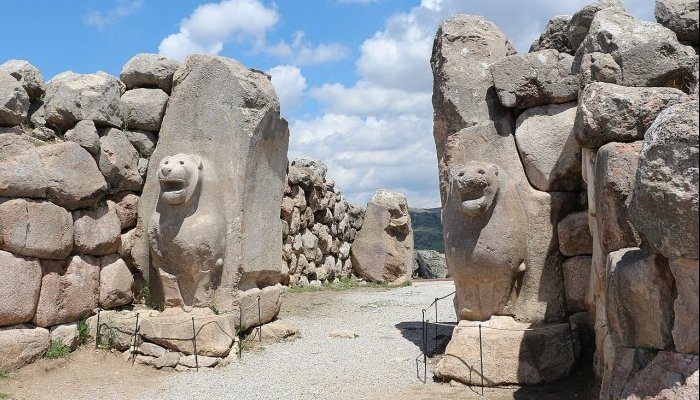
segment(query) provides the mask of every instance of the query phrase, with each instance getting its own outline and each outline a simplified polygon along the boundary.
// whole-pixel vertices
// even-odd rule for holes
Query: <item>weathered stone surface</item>
[[[589,31],[592,22],[597,12],[603,9],[610,9],[615,12],[626,12],[624,5],[622,0],[598,0],[584,7],[573,15],[569,24],[569,42],[573,50],[576,50],[581,45]]]
[[[100,150],[100,141],[96,126],[92,120],[83,120],[78,122],[75,126],[64,134],[65,139],[76,143],[87,150],[93,155],[97,155]]]
[[[0,125],[8,126],[19,125],[24,122],[28,115],[29,107],[29,97],[22,85],[19,81],[9,74],[0,70]]]
[[[323,161],[317,159],[306,157],[299,157],[290,163],[287,174],[288,180],[291,185],[302,185],[306,187],[321,187],[324,183],[327,167]]]
[[[670,88],[652,88],[628,87],[602,82],[595,82],[586,86],[581,95],[576,117],[576,122],[574,130],[576,139],[581,146],[588,148],[596,149],[609,142],[630,142],[644,139],[645,133],[662,110],[675,102],[684,99],[684,93],[678,89]]]
[[[143,320],[149,318],[155,318],[159,315],[159,311],[142,309],[137,311],[115,311],[113,310],[101,311],[99,317],[99,336],[97,328],[97,315],[90,316],[87,320],[89,331],[89,336],[91,340],[96,340],[100,346],[114,348],[120,351],[127,351],[133,344],[133,335],[134,331],[137,327],[136,322],[136,315],[139,314],[139,322],[138,326],[142,327]],[[191,319],[190,321],[190,332],[191,330]]]
[[[658,22],[673,31],[676,35],[679,41],[688,43],[696,47],[700,44],[699,31],[699,13],[700,7],[697,1],[691,0],[656,0],[655,5],[655,17]]]
[[[591,238],[588,222],[588,211],[580,211],[582,212],[571,213],[558,222],[557,227],[557,231],[559,244],[559,248],[562,254],[566,256],[570,256],[587,255],[592,254],[592,236]]]
[[[155,54],[140,53],[130,59],[122,68],[120,78],[126,85],[128,89],[139,88],[159,88],[169,94],[172,87],[173,75],[180,65],[178,62],[167,57]]]
[[[627,206],[631,198],[642,142],[638,141],[633,143],[609,143],[601,147],[596,154],[594,184],[595,201],[596,233],[601,242],[601,255],[623,248],[639,246],[640,242],[639,235],[629,220]]]
[[[676,352],[698,354],[699,350],[699,302],[699,272],[700,270],[698,260],[681,259],[669,260],[669,265],[675,281],[677,296],[674,302],[674,309],[673,338]]]
[[[353,265],[357,274],[365,279],[380,282],[400,283],[410,279],[413,259],[413,235],[407,201],[403,194],[379,189],[368,203],[362,229],[358,233],[351,249],[351,254]]]
[[[577,109],[575,101],[567,104],[541,106],[528,109],[519,116],[516,123],[515,138],[528,177],[532,185],[536,188],[543,191],[579,191],[583,185],[581,177],[581,150],[574,136],[574,123]]]
[[[278,319],[266,324],[262,325],[260,333],[262,340],[275,342],[277,341],[286,339],[298,335],[300,331],[296,325],[290,321]]]
[[[127,128],[137,129],[149,131],[159,131],[169,96],[161,89],[136,88],[128,91],[123,94],[121,98],[121,107],[126,123]]]
[[[572,48],[570,44],[568,34],[569,24],[572,18],[570,15],[559,15],[551,18],[548,22],[543,33],[532,44],[529,50],[530,53],[542,50],[551,49],[555,50],[560,53],[566,53],[573,54],[575,49]]]
[[[156,317],[143,318],[140,328],[141,335],[148,340],[169,349],[173,349],[188,354],[193,354],[193,346],[192,339],[196,331],[197,335],[197,350],[199,355],[222,357],[227,355],[231,347],[235,333],[234,323],[236,319],[234,314],[215,315],[209,308],[194,308],[191,312],[187,313],[171,307]],[[192,323],[193,316],[195,322],[194,333]]]
[[[240,293],[240,307],[242,314],[241,318],[236,318],[234,323],[238,326],[240,331],[245,331],[249,329],[274,320],[279,313],[281,306],[281,296],[283,288],[280,284],[273,286],[269,286],[262,289],[253,288]],[[259,309],[258,308],[258,297],[260,298]]]
[[[105,203],[102,203],[94,209],[74,211],[73,214],[74,236],[74,243],[76,251],[82,254],[101,256],[116,253],[119,246],[121,231],[119,218],[114,208],[109,206]]]
[[[636,348],[619,347],[611,349],[613,361],[607,363],[602,374],[601,388],[599,398],[602,400],[614,400],[621,399],[622,392],[629,381],[653,360],[656,355],[654,350],[646,348]]]
[[[246,68],[236,61],[220,57],[192,54],[174,78],[174,87],[162,125],[157,146],[151,158],[145,187],[139,202],[139,225],[151,227],[149,235],[153,253],[151,278],[165,261],[156,254],[165,249],[161,244],[168,243],[168,251],[160,253],[169,257],[182,257],[171,265],[175,270],[164,271],[159,277],[202,270],[205,261],[210,269],[211,285],[204,281],[189,284],[193,288],[205,288],[195,303],[194,290],[182,300],[185,305],[210,302],[213,293],[220,310],[226,312],[237,308],[237,289],[244,290],[276,284],[284,279],[279,258],[282,251],[280,212],[287,165],[288,130],[286,122],[279,115],[279,103],[271,83],[266,75]],[[187,175],[188,183],[194,183],[181,198],[176,196],[167,177],[170,173],[185,174],[185,170],[178,167],[166,172],[166,157],[181,157],[184,153],[199,161],[202,169],[194,168],[198,176]],[[211,244],[209,254],[197,258],[187,250],[205,244]],[[147,248],[142,241],[138,250],[139,265],[149,265]],[[189,216],[177,232],[174,228],[185,215]],[[197,188],[197,181],[202,186],[193,196],[192,189]],[[150,279],[155,285],[161,279]],[[186,214],[196,209],[196,215]]]
[[[202,367],[209,368],[216,366],[220,360],[220,358],[204,356],[199,355],[196,359],[194,355],[184,355],[179,358],[178,363],[183,366],[190,368]]]
[[[56,204],[71,210],[94,205],[107,190],[107,185],[90,153],[74,142],[64,142],[38,147],[37,151],[40,155],[47,184],[46,194],[51,201]]]
[[[157,136],[152,132],[141,130],[127,130],[123,132],[127,137],[130,142],[138,152],[140,156],[148,157],[151,155],[155,148],[157,140]]]
[[[49,142],[62,141],[57,135],[55,131],[45,126],[40,126],[33,129],[30,133],[31,136],[36,139],[45,142]]]
[[[121,192],[109,197],[108,203],[111,203],[110,207],[114,208],[120,222],[120,225],[122,230],[131,228],[136,226],[137,220],[137,215],[139,196],[132,192]]]
[[[569,313],[570,312],[586,311],[586,298],[590,279],[592,258],[589,256],[578,256],[567,259],[562,265],[562,270],[567,303]]]
[[[121,130],[114,128],[108,128],[100,138],[100,144],[101,150],[97,158],[99,168],[105,178],[112,188],[123,190],[141,190],[143,183],[143,179],[139,173],[138,166],[139,156],[137,151],[131,144],[128,138]]]
[[[164,355],[159,357],[154,360],[153,365],[159,369],[169,367],[174,367],[178,364],[179,360],[183,353],[178,352],[174,352],[168,351]]]
[[[9,60],[0,65],[0,73],[5,72],[12,76],[21,83],[26,92],[32,100],[37,99],[44,93],[44,83],[42,74],[35,66],[24,60]]]
[[[9,159],[34,147],[30,139],[22,134],[21,127],[14,127],[8,128],[0,127],[0,160],[4,160]]]
[[[118,127],[122,125],[122,117],[120,106],[121,87],[117,79],[101,71],[94,74],[77,74],[71,71],[67,71],[53,77],[46,85],[46,92],[44,101],[45,117],[47,123],[63,130],[73,127],[80,120],[93,120],[97,126],[109,126]]]
[[[44,174],[41,158],[39,154],[28,139],[25,139],[18,135],[10,134],[4,134],[0,136],[0,168],[0,196],[42,198],[46,196],[46,189],[48,185],[47,179]]]
[[[621,70],[617,83],[624,86],[666,86],[686,89],[692,79],[696,56],[694,50],[688,46],[681,45],[672,31],[658,24],[638,20],[627,14],[611,9],[605,9],[596,13],[591,24],[589,32],[578,51],[576,56],[580,63],[574,63],[574,71],[579,72],[576,66],[581,65],[582,83],[591,80],[596,80],[594,71],[584,68],[582,61],[586,54],[599,53],[609,54]],[[663,54],[667,56],[650,57],[650,55]]]
[[[22,199],[11,199],[0,204],[0,241],[2,249],[24,256],[61,260],[69,255],[73,246],[73,221],[70,213],[66,210],[49,202],[30,201]]]
[[[413,276],[428,279],[439,279],[446,278],[448,274],[445,258],[445,255],[434,250],[416,250],[414,253],[414,259]]]
[[[626,400],[642,399],[649,400],[680,400],[697,398],[700,387],[699,382],[699,359],[697,355],[690,355],[666,351],[662,351],[645,367],[638,373],[625,385],[620,398]]]
[[[62,344],[68,347],[70,351],[75,351],[80,343],[80,339],[78,331],[78,327],[77,323],[68,323],[54,326],[50,328],[50,338],[51,342],[57,342]]]
[[[634,184],[634,192],[629,207],[629,219],[645,238],[652,249],[668,258],[699,259],[698,244],[700,237],[699,228],[697,223],[699,216],[699,177],[699,138],[699,124],[698,99],[670,107],[662,112],[646,133]]]
[[[99,283],[99,272],[100,264],[99,259],[88,256],[79,256],[75,255],[63,261],[41,260],[42,274],[42,281],[38,304],[32,323],[38,326],[47,327],[63,323],[77,321],[90,315],[98,305]]]
[[[29,325],[16,325],[14,326],[0,327],[0,370],[7,371],[18,369],[39,359],[44,355],[49,346],[49,331],[46,329]]]
[[[155,344],[147,342],[142,342],[135,350],[137,353],[143,355],[157,358],[161,357],[165,355],[167,351],[165,348]]]
[[[133,291],[134,279],[132,274],[124,261],[116,254],[105,256],[100,258],[101,267],[100,272],[99,305],[104,309],[108,309],[128,304],[133,301]]]
[[[565,53],[559,53],[555,50],[543,50],[537,52],[510,56],[493,64],[490,68],[498,96],[502,104],[508,107],[523,109],[546,104],[565,103],[576,99],[578,94],[579,77],[572,74],[572,69],[573,56]]]
[[[673,325],[674,278],[664,258],[636,248],[630,248],[612,252],[608,256],[606,269],[608,273],[607,279],[606,304],[607,321],[616,343],[629,347],[652,346],[659,349],[671,349],[673,345],[671,329]]]
[[[8,252],[0,250],[0,295],[0,325],[11,325],[29,322],[33,317],[38,299],[41,282],[41,268],[38,259],[20,257]]]
[[[494,316],[488,321],[482,323],[466,321],[461,321],[454,331],[452,338],[445,351],[445,355],[439,362],[433,371],[435,376],[441,380],[453,379],[469,385],[481,385],[480,369],[481,365],[480,350],[483,352],[484,386],[492,386],[512,384],[531,385],[555,381],[567,376],[575,366],[579,351],[577,332],[571,333],[568,324],[550,325],[533,325],[516,322],[510,317]],[[479,325],[481,325],[482,337],[480,349],[480,332]],[[576,349],[571,347],[575,344]]]

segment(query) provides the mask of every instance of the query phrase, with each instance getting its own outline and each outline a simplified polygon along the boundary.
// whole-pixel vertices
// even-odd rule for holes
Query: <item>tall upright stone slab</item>
[[[237,308],[239,291],[276,284],[283,279],[279,257],[282,250],[282,235],[279,215],[286,175],[288,139],[288,124],[279,116],[279,102],[268,76],[259,71],[251,70],[234,60],[216,56],[191,55],[175,74],[172,93],[162,124],[158,143],[152,156],[143,194],[139,202],[139,226],[148,232],[147,239],[137,244],[136,255],[138,266],[148,265],[154,292],[169,306],[202,307],[215,303],[218,311],[227,312]]]

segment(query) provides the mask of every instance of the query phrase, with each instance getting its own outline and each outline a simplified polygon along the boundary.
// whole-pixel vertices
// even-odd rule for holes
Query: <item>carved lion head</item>
[[[197,156],[179,153],[179,154],[164,157],[159,163],[157,174],[161,189],[161,197],[168,205],[179,205],[187,203],[195,191],[199,179],[200,171],[203,167],[201,158]]]
[[[498,167],[493,164],[475,161],[471,161],[464,165],[455,165],[450,169],[451,195],[455,197],[454,201],[459,201],[461,210],[465,215],[472,216],[480,215],[490,208],[494,201],[498,192],[499,188]]]

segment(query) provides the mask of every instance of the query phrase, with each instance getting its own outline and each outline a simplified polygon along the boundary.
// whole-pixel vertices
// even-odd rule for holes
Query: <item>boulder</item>
[[[589,228],[588,219],[588,211],[582,211],[569,214],[557,223],[557,229],[559,248],[563,255],[568,256],[588,255],[592,254],[592,239]]]
[[[100,263],[99,259],[88,256],[80,256],[75,255],[63,261],[41,260],[42,274],[43,274],[41,288],[36,313],[31,323],[38,326],[47,327],[63,323],[77,321],[90,315],[98,305],[99,285],[99,273]]]
[[[602,82],[595,82],[586,86],[581,95],[579,102],[574,130],[576,139],[582,147],[596,149],[610,142],[631,142],[643,139],[645,133],[662,110],[685,97],[682,91],[672,88],[656,88],[628,87]]]
[[[586,54],[598,53],[609,54],[619,67],[621,72],[617,83],[624,86],[666,86],[686,89],[692,80],[696,56],[693,48],[679,44],[674,32],[658,24],[638,20],[630,15],[611,9],[604,9],[596,13],[587,36],[578,51],[576,57],[579,62],[574,62],[574,71],[583,73],[582,83],[596,79],[592,69],[584,67],[583,59]],[[651,57],[649,55],[666,55]]]
[[[122,114],[120,108],[120,98],[122,90],[119,81],[114,77],[100,71],[94,74],[77,74],[71,71],[67,71],[56,76],[47,82],[44,102],[45,118],[47,123],[56,127],[60,130],[64,131],[72,127],[81,120],[93,120],[97,126],[109,126],[118,127],[122,125]]]
[[[7,73],[19,81],[31,100],[39,99],[44,92],[44,84],[43,77],[40,70],[25,60],[9,60],[0,65],[0,74],[3,72]]]
[[[43,168],[43,174],[47,180],[46,195],[54,203],[70,210],[91,206],[99,201],[107,189],[107,185],[96,164],[89,152],[74,142],[64,142],[38,147],[37,151],[41,159]]]
[[[663,111],[647,131],[641,153],[634,183],[634,193],[629,204],[629,218],[631,222],[645,238],[652,249],[668,258],[682,258],[699,259],[698,244],[700,240],[699,228],[697,222],[699,217],[698,198],[699,177],[698,140],[699,124],[698,99],[670,107]]]
[[[157,136],[152,132],[141,130],[127,130],[123,132],[127,137],[129,141],[134,147],[142,157],[150,157],[155,148],[157,141]]]
[[[483,386],[518,385],[533,385],[556,381],[569,375],[576,364],[579,351],[578,334],[575,330],[572,334],[569,324],[529,324],[517,322],[510,317],[494,316],[486,322],[460,321],[453,333],[444,355],[433,371],[434,376],[441,381],[454,380],[470,385],[481,385],[482,379],[480,372],[483,361]]]
[[[124,261],[118,255],[113,254],[107,256],[101,257],[100,261],[101,267],[100,272],[99,295],[99,304],[101,308],[106,309],[113,308],[131,303],[134,297],[133,293],[134,277]]]
[[[568,15],[559,15],[551,18],[548,22],[543,33],[532,44],[529,50],[530,53],[548,49],[552,49],[560,53],[564,53],[573,54],[575,50],[571,46],[569,41],[568,32],[569,26],[572,16]]]
[[[224,357],[228,354],[236,334],[234,324],[238,320],[234,314],[215,315],[209,308],[194,308],[191,312],[187,313],[179,309],[169,308],[158,316],[143,318],[140,327],[140,334],[146,339],[169,349],[177,350],[186,354],[193,354],[193,343],[192,339],[196,332],[197,354],[216,357]]]
[[[254,327],[273,321],[279,313],[281,306],[281,295],[283,290],[283,286],[278,284],[274,286],[269,286],[262,289],[253,288],[240,293],[240,310],[242,310],[242,315],[238,318],[234,322],[239,329],[239,332],[246,331]],[[258,297],[260,300],[258,309]]]
[[[139,155],[135,148],[133,147],[128,138],[121,130],[114,128],[110,128],[103,132],[100,138],[100,144],[101,150],[97,158],[98,164],[100,170],[111,187],[120,190],[133,190],[140,191],[143,185],[143,180],[138,170]]]
[[[8,252],[0,250],[0,299],[0,325],[11,325],[30,322],[34,314],[39,296],[41,281],[41,267],[37,259],[20,257]]]
[[[4,134],[0,136],[0,160],[0,196],[13,197],[19,197],[42,198],[46,196],[46,189],[48,185],[47,179],[44,173],[41,157],[30,141],[24,137],[12,134]]]
[[[0,126],[0,160],[7,160],[34,147],[31,140],[22,134],[21,127],[4,128]],[[4,168],[0,168],[1,172]],[[3,182],[4,178],[0,182]]]
[[[286,320],[278,319],[263,325],[262,325],[260,333],[261,339],[267,342],[275,342],[299,335],[300,329],[293,323]]]
[[[573,15],[569,23],[568,33],[570,46],[574,51],[579,48],[579,47],[586,37],[589,31],[592,22],[596,14],[601,10],[606,9],[610,9],[614,12],[620,12],[625,13],[626,11],[622,0],[598,0],[588,5],[587,5]]]
[[[99,312],[99,336],[97,327],[98,315],[93,315],[87,319],[90,340],[94,339],[99,346],[112,348],[121,351],[129,350],[134,343],[134,332],[137,327],[137,313],[139,317],[138,324],[139,329],[143,327],[142,323],[144,319],[157,317],[160,312],[153,310],[142,310],[135,311],[127,310],[120,311],[108,310]]]
[[[413,234],[407,200],[403,194],[379,189],[367,204],[365,219],[362,230],[359,231],[351,249],[352,262],[356,273],[365,279],[378,282],[401,283],[411,279],[413,256]]]
[[[574,124],[576,113],[576,103],[572,102],[567,104],[541,106],[528,109],[519,116],[516,123],[515,137],[529,181],[536,189],[544,191],[578,191],[584,186],[581,177],[581,149],[574,137]]]
[[[0,241],[2,249],[23,256],[60,260],[66,258],[71,252],[73,245],[73,222],[70,212],[50,202],[29,201],[24,199],[13,199],[0,203]]]
[[[128,89],[139,88],[159,88],[169,94],[171,93],[174,72],[179,68],[180,63],[167,57],[155,54],[140,53],[131,58],[122,68],[120,78],[124,83]]]
[[[698,318],[699,298],[699,265],[698,260],[678,259],[669,261],[670,268],[675,280],[677,296],[674,302],[674,309],[673,338],[676,352],[698,354],[699,346],[698,340],[699,336]]]
[[[130,90],[124,93],[121,98],[121,107],[126,123],[126,128],[137,129],[149,131],[159,131],[169,97],[162,89],[155,89],[140,88]]]
[[[0,125],[8,126],[19,125],[23,123],[27,118],[29,109],[29,97],[22,85],[20,81],[4,71],[0,71]]]
[[[78,330],[78,323],[69,323],[54,326],[50,328],[50,338],[51,342],[57,342],[62,344],[69,348],[70,351],[73,351],[77,349],[78,345],[80,345],[80,336]]]
[[[699,13],[700,7],[697,1],[693,0],[656,0],[655,5],[655,15],[657,22],[673,31],[676,35],[679,41],[687,43],[695,47],[700,46],[699,29]]]
[[[494,84],[500,100],[504,106],[522,109],[548,104],[564,103],[576,100],[578,93],[579,78],[572,73],[573,56],[550,49],[519,55],[511,55],[493,64],[490,69],[493,76]]]
[[[65,139],[76,143],[87,150],[93,155],[97,155],[100,150],[100,141],[96,126],[92,120],[83,120],[78,122],[75,126],[64,134]]]
[[[49,337],[49,331],[46,329],[29,325],[17,325],[13,326],[0,327],[0,371],[8,371],[18,369],[31,363],[43,357],[50,344]]]
[[[588,256],[578,256],[566,259],[562,265],[562,271],[567,304],[569,312],[578,312],[587,310],[586,305],[586,301],[591,272],[592,257]]]
[[[637,232],[630,222],[628,215],[627,206],[631,199],[640,151],[642,147],[642,141],[630,143],[609,143],[601,147],[596,154],[594,184],[595,201],[596,233],[601,242],[601,255],[623,248],[639,246],[641,241]]]
[[[213,367],[217,365],[221,359],[216,357],[211,357],[199,355],[196,359],[194,355],[184,355],[179,358],[178,364],[182,366],[190,368],[194,368],[199,367],[209,368]]]
[[[327,168],[326,164],[321,160],[307,157],[299,157],[290,163],[287,174],[288,181],[290,185],[302,185],[307,188],[316,187],[322,187],[326,177]]]
[[[699,357],[695,355],[690,355],[668,351],[662,351],[645,367],[632,378],[624,387],[620,399],[629,400],[639,399],[652,400],[681,400],[697,398],[700,387],[699,382]]]
[[[161,357],[165,355],[168,350],[156,344],[147,342],[143,342],[135,349],[136,353],[143,355],[157,358]]]
[[[101,203],[99,206],[93,209],[73,211],[74,238],[74,243],[76,251],[81,254],[100,256],[116,253],[119,246],[121,231],[120,222],[114,207],[110,207],[105,203]]]
[[[667,262],[662,256],[650,254],[637,248],[629,248],[612,252],[608,255],[607,266],[606,310],[608,326],[615,339],[620,345],[630,347],[651,346],[658,349],[673,349],[672,326],[673,326],[674,280]]]
[[[628,382],[653,360],[657,353],[654,349],[646,348],[636,348],[618,347],[611,350],[613,361],[607,362],[603,373],[599,398],[602,400],[615,400],[622,399],[621,394]]]
[[[434,250],[416,250],[414,253],[415,264],[414,265],[413,276],[428,279],[442,279],[447,277],[448,273],[445,259],[445,255]]]
[[[30,131],[30,136],[38,140],[45,142],[50,142],[63,141],[58,136],[55,131],[45,126],[39,126]]]
[[[174,352],[168,351],[163,355],[153,360],[153,366],[159,369],[168,367],[173,368],[177,366],[180,358],[184,355],[179,352]]]
[[[123,230],[135,227],[137,222],[137,213],[139,197],[138,195],[132,192],[121,192],[109,197],[108,203],[110,203],[110,208],[113,208],[119,220],[121,229]]]

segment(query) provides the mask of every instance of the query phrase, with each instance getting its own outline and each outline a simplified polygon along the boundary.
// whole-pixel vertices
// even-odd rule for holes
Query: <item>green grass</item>
[[[46,353],[45,358],[50,359],[54,359],[63,358],[67,357],[70,352],[70,348],[66,345],[56,340],[52,340]]]
[[[9,375],[6,371],[0,370],[0,380],[2,380],[9,379]]]
[[[79,340],[80,345],[84,345],[88,342],[89,336],[89,327],[87,323],[87,319],[83,319],[79,321],[77,325]]]
[[[0,400],[9,399],[10,399],[10,395],[5,393],[0,392]]]
[[[342,291],[357,288],[379,288],[386,289],[410,286],[412,282],[407,281],[399,285],[393,285],[388,283],[372,282],[368,282],[363,284],[351,278],[343,278],[337,283],[325,283],[319,286],[313,286],[309,285],[305,286],[298,286],[290,287],[288,291],[291,293],[301,293],[325,291]]]

